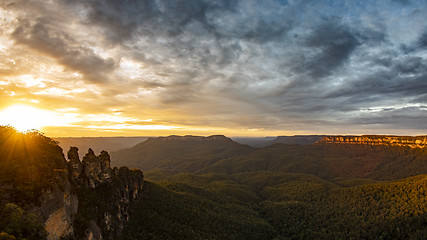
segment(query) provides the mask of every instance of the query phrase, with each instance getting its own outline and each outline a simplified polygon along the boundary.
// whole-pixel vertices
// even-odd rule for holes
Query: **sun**
[[[38,129],[36,130],[41,130],[42,127],[52,125],[52,120],[56,118],[55,114],[51,111],[45,110],[40,109],[25,105],[14,105],[7,108],[0,112],[0,125],[10,125],[19,131],[23,132],[29,130]]]

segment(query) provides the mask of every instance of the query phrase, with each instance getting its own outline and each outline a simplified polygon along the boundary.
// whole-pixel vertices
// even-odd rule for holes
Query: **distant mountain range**
[[[78,147],[79,149],[86,150],[91,147],[95,152],[99,152],[103,150],[110,152],[132,147],[137,144],[142,142],[148,139],[148,137],[140,136],[142,137],[64,137],[52,138],[56,141],[58,141],[60,146],[65,150],[72,146]],[[276,143],[295,144],[303,144],[301,145],[311,144],[322,139],[326,135],[298,135],[294,136],[289,136],[267,137],[234,137],[230,139],[241,144],[245,144],[254,147],[263,147],[271,145]]]
[[[359,144],[323,143],[304,145],[278,143],[262,148],[256,148],[238,143],[224,136],[199,137],[191,136],[172,136],[168,137],[151,138],[130,148],[111,153],[113,165],[124,165],[146,171],[157,169],[180,172],[233,174],[242,172],[263,171],[288,172],[312,174],[327,179],[338,177],[360,177],[385,180],[386,179],[397,179],[408,177],[427,172],[427,148],[420,148],[414,149],[407,147]],[[277,138],[278,141],[297,142],[305,142],[318,140],[320,136]],[[291,139],[296,141],[287,141]]]
[[[58,141],[59,145],[66,151],[72,146],[77,147],[83,151],[87,151],[90,147],[94,152],[98,153],[103,150],[110,152],[115,151],[122,149],[131,147],[147,139],[147,137],[60,137],[58,138],[53,138],[53,140]]]
[[[149,138],[145,141],[134,146],[134,147],[114,152],[112,152],[112,165],[121,164],[125,164],[131,168],[150,169],[160,168],[178,171],[196,171],[208,167],[217,162],[226,158],[237,157],[248,153],[254,151],[252,147],[240,144],[231,140],[231,139],[221,135],[209,136],[211,137],[187,136],[174,136],[153,138]]]

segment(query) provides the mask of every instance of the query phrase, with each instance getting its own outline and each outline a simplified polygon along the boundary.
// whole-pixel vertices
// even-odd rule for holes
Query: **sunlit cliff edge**
[[[318,143],[327,143],[350,144],[354,144],[375,145],[398,146],[407,146],[413,148],[423,148],[427,146],[427,136],[399,136],[377,135],[364,135],[360,136],[326,136],[321,139]]]
[[[98,240],[103,239],[117,239],[126,222],[131,214],[131,205],[143,196],[144,184],[144,178],[141,170],[132,170],[126,167],[110,168],[110,155],[104,150],[97,156],[90,148],[81,161],[79,157],[77,148],[73,147],[68,151],[68,162],[64,156],[63,151],[55,141],[36,132],[21,133],[10,127],[0,126],[0,230],[1,234],[0,238],[5,236],[9,239],[43,239],[54,240],[65,239],[69,240],[78,239]]]
[[[74,185],[76,189],[78,200],[84,202],[85,206],[80,205],[72,225],[82,225],[87,228],[85,232],[72,231],[70,235],[78,239],[84,237],[84,239],[116,239],[119,235],[124,226],[124,223],[129,220],[131,213],[131,203],[135,201],[142,196],[144,185],[143,173],[139,170],[131,170],[126,167],[114,168],[110,168],[110,157],[107,151],[102,151],[97,157],[90,148],[82,161],[80,161],[77,148],[72,146],[68,152],[68,167],[70,180]],[[62,232],[58,232],[59,237],[65,234]],[[47,232],[52,235],[50,231]]]

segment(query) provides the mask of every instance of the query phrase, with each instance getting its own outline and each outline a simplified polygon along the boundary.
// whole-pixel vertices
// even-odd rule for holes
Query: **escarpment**
[[[102,151],[97,157],[91,148],[81,161],[80,161],[77,147],[71,147],[67,155],[69,160],[66,164],[67,168],[62,169],[61,174],[68,176],[63,178],[54,185],[44,191],[40,198],[40,206],[35,208],[33,211],[38,213],[44,220],[45,229],[47,232],[49,240],[55,240],[65,236],[68,239],[86,239],[90,240],[101,239],[116,239],[120,234],[125,222],[128,221],[131,213],[131,204],[141,196],[144,186],[143,173],[138,170],[131,170],[127,167],[115,168],[110,168],[110,156],[106,151]]]
[[[65,239],[71,240],[100,239],[117,239],[132,212],[132,204],[143,196],[144,180],[141,170],[132,170],[126,167],[110,168],[110,155],[104,150],[97,156],[90,148],[81,161],[76,147],[71,147],[67,154],[68,162],[64,156],[63,151],[55,141],[37,132],[21,133],[10,127],[0,127],[0,233],[13,239],[29,239],[33,240],[44,239],[54,240]]]
[[[398,146],[405,146],[413,148],[423,148],[427,146],[427,136],[399,136],[377,135],[364,135],[360,136],[327,136],[322,138],[318,143],[325,143],[348,144],[354,144],[375,145]]]
[[[115,168],[110,168],[110,156],[106,151],[102,151],[97,157],[90,148],[82,161],[80,161],[77,148],[71,147],[68,153],[69,163],[68,161],[70,179],[75,189],[79,204],[73,223],[75,229],[70,236],[76,239],[116,239],[123,228],[125,222],[128,221],[131,213],[131,204],[141,196],[144,186],[143,173],[139,170],[131,170],[127,167]]]

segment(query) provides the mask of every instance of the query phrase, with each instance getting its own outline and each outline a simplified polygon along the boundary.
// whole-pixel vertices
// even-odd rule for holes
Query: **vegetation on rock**
[[[61,149],[56,142],[36,131],[22,133],[17,131],[13,128],[0,126],[0,239],[51,239],[57,239],[61,236],[66,239],[85,239],[91,234],[104,239],[116,239],[122,228],[124,223],[129,218],[131,203],[141,195],[143,186],[143,176],[141,170],[131,170],[126,167],[110,169],[110,156],[104,151],[97,157],[90,148],[82,163],[79,159],[77,148],[71,148],[68,154],[70,160],[67,164]]]

